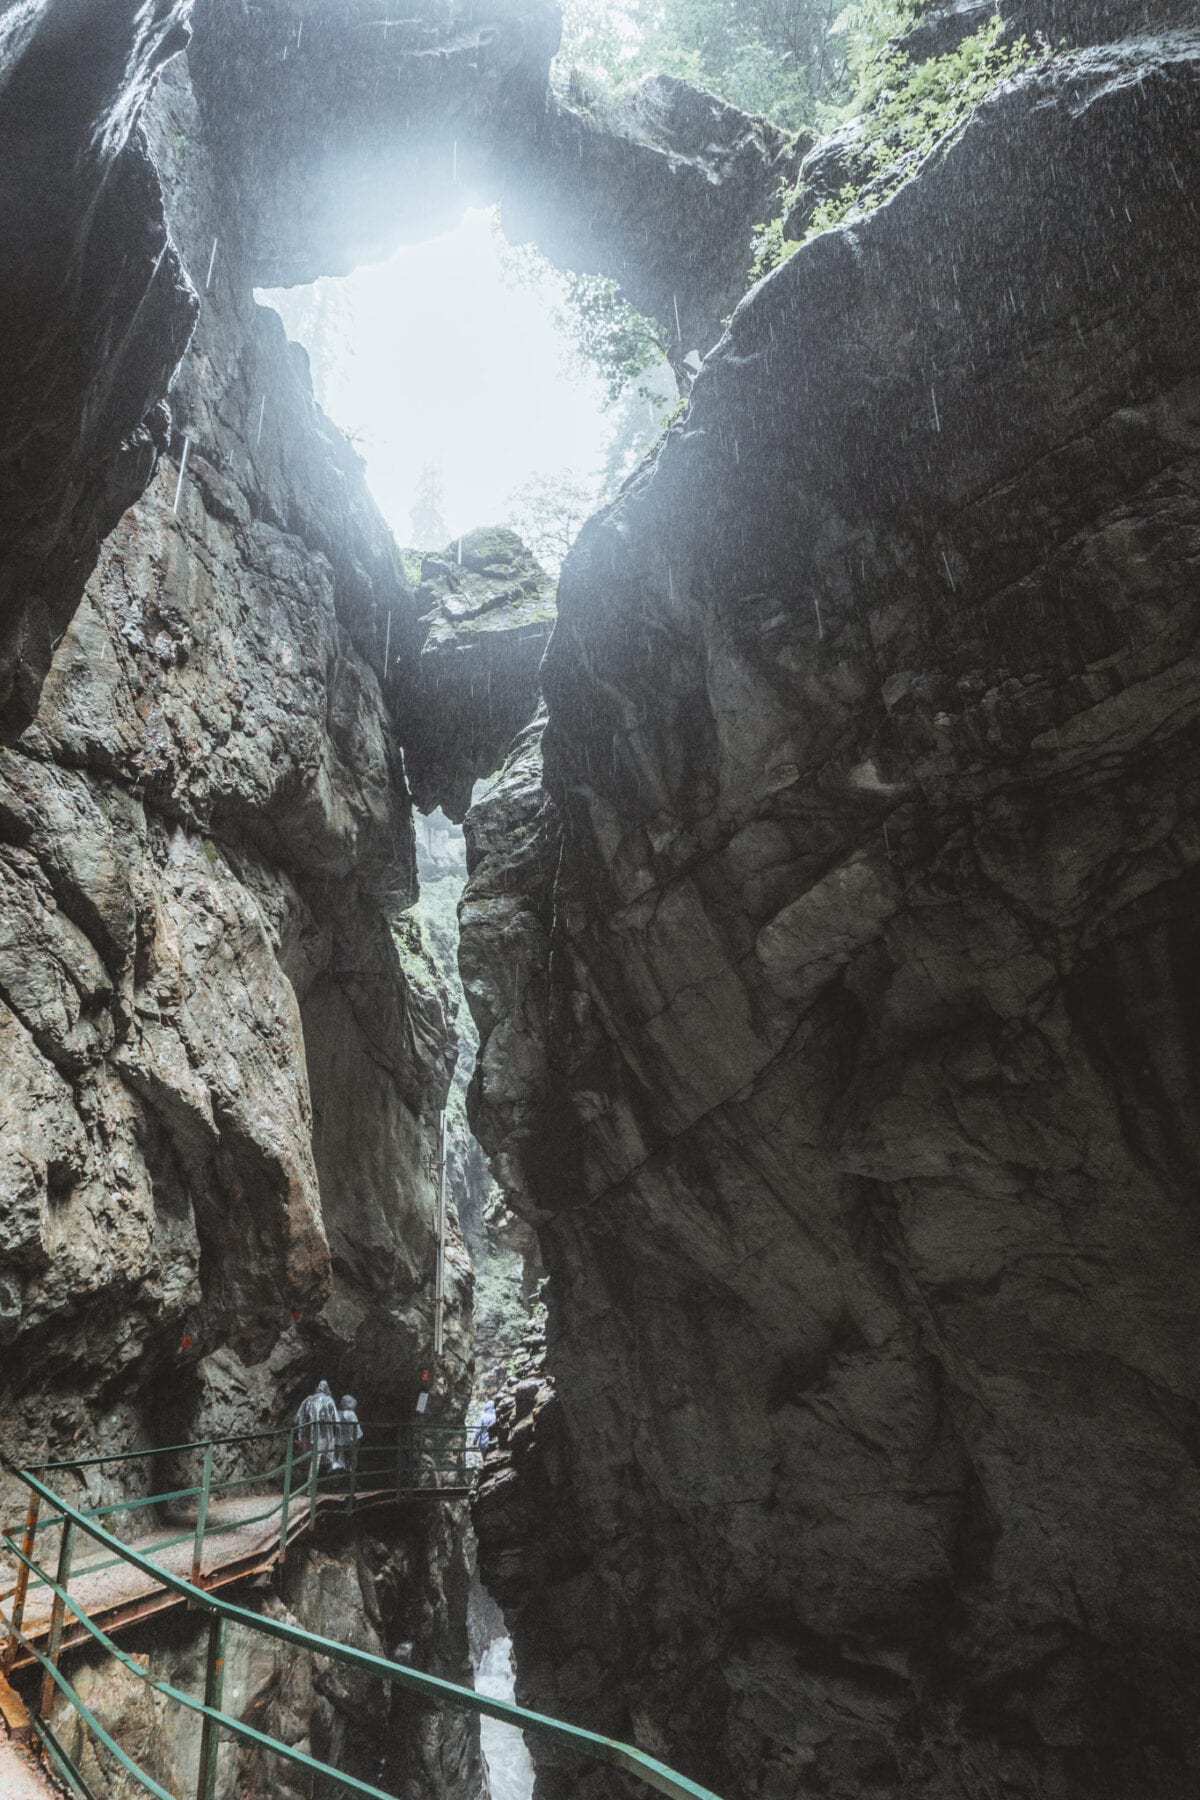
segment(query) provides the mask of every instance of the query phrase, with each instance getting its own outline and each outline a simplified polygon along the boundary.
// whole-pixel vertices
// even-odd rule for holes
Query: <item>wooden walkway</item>
[[[58,1662],[62,1651],[82,1635],[103,1637],[171,1606],[191,1605],[208,1625],[202,1699],[157,1678],[145,1659],[111,1644],[123,1667],[165,1701],[184,1705],[201,1719],[200,1792],[213,1794],[220,1745],[231,1738],[256,1744],[315,1779],[381,1796],[382,1791],[312,1754],[311,1746],[271,1735],[222,1707],[226,1632],[231,1624],[273,1643],[288,1644],[439,1706],[500,1721],[636,1777],[671,1800],[719,1800],[715,1794],[638,1748],[333,1638],[310,1632],[273,1609],[249,1610],[213,1590],[278,1565],[290,1541],[324,1513],[352,1522],[363,1508],[465,1498],[470,1491],[464,1427],[442,1428],[434,1445],[458,1445],[450,1468],[417,1440],[417,1454],[401,1458],[396,1480],[386,1487],[357,1487],[364,1471],[356,1464],[347,1490],[292,1487],[294,1433],[289,1432],[283,1474],[289,1509],[284,1534],[284,1493],[271,1491],[275,1471],[251,1479],[268,1487],[263,1495],[215,1493],[211,1479],[214,1449],[221,1445],[257,1441],[257,1436],[169,1447],[171,1452],[204,1451],[202,1486],[154,1497],[163,1521],[136,1543],[123,1542],[109,1527],[129,1511],[126,1502],[84,1513],[45,1479],[89,1462],[16,1471],[31,1495],[23,1537],[33,1543],[43,1507],[52,1536],[44,1551],[63,1567],[60,1584],[49,1579],[27,1593],[21,1626],[8,1634],[8,1648],[19,1648],[14,1668],[43,1665],[50,1704],[53,1683],[135,1783],[147,1791],[164,1792],[95,1717]],[[53,1789],[5,1735],[8,1768],[0,1762],[0,1800],[38,1800]],[[73,1785],[80,1777],[71,1753],[36,1713],[30,1722]],[[16,1564],[44,1566],[11,1532],[2,1536],[7,1556]],[[193,1529],[175,1509],[195,1494],[198,1511]],[[94,1546],[69,1574],[72,1547]],[[204,1555],[194,1584],[191,1577],[198,1542]],[[148,1451],[113,1460],[140,1460],[166,1451]],[[81,1617],[59,1611],[66,1595]],[[0,1691],[21,1702],[1,1674]],[[443,1472],[450,1472],[454,1485],[438,1485]],[[58,1588],[57,1605],[46,1605],[53,1586]]]
[[[273,1569],[281,1559],[280,1531],[283,1496],[263,1496],[214,1502],[209,1507],[199,1587],[212,1591]],[[74,1564],[69,1587],[70,1596],[106,1634],[112,1635],[151,1616],[186,1604],[181,1596],[123,1562],[114,1563],[97,1553]],[[169,1542],[196,1521],[194,1510],[190,1519],[182,1511],[174,1523],[130,1542],[135,1549],[159,1563],[169,1573],[191,1579],[194,1540],[190,1535],[181,1542]],[[23,1624],[25,1635],[42,1649],[49,1636],[52,1597],[47,1587],[29,1586]],[[294,1495],[290,1507],[286,1544],[290,1544],[310,1527],[308,1496]],[[395,1489],[360,1492],[355,1499],[355,1512],[397,1502]],[[89,1635],[84,1624],[67,1612],[61,1640],[64,1649],[84,1641]],[[343,1492],[317,1495],[318,1514],[346,1514],[347,1500]],[[9,1667],[16,1671],[35,1662],[30,1650],[21,1648]],[[0,1800],[7,1800],[7,1790],[0,1785]],[[260,1514],[243,1525],[238,1519]]]

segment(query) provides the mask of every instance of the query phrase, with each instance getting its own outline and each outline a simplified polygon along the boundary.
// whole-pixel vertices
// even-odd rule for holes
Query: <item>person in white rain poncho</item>
[[[493,1400],[488,1398],[476,1427],[473,1439],[474,1446],[481,1450],[486,1449],[490,1443],[490,1431],[496,1424],[496,1408]]]
[[[354,1396],[344,1394],[339,1405],[336,1432],[338,1451],[337,1466],[344,1469],[352,1465],[355,1455],[357,1442],[363,1437],[363,1431],[357,1415],[357,1402]]]
[[[318,1383],[316,1391],[302,1402],[296,1414],[297,1440],[302,1449],[314,1451],[320,1458],[322,1467],[331,1468],[336,1466],[337,1426],[338,1414],[328,1382],[323,1380]]]

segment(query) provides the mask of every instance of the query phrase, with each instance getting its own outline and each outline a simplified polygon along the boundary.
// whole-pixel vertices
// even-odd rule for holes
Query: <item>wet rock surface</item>
[[[450,820],[460,824],[469,808],[475,782],[494,774],[512,741],[537,709],[539,667],[552,630],[555,614],[555,583],[513,531],[494,527],[469,532],[437,556],[424,557],[415,601],[423,637],[418,657],[400,661],[394,681],[405,726],[406,756],[415,802],[426,813],[439,806]]]
[[[173,386],[167,449],[142,496],[115,524],[49,662],[31,722],[0,751],[0,1250],[0,1437],[11,1466],[28,1466],[57,1453],[111,1452],[277,1426],[321,1375],[356,1394],[363,1417],[387,1422],[411,1408],[431,1338],[437,1127],[456,1052],[432,965],[403,929],[417,890],[411,800],[403,770],[400,721],[383,690],[384,660],[415,656],[421,632],[399,554],[367,492],[359,459],[313,404],[306,360],[271,311],[255,306],[220,165],[182,60],[170,65],[142,119],[148,158],[197,326]],[[475,1727],[441,1716],[399,1718],[374,1695],[344,1694],[298,1659],[271,1674],[288,1692],[287,1731],[363,1772],[394,1754],[399,1795],[476,1794],[480,1782]],[[462,1519],[399,1521],[371,1579],[396,1591],[378,1610],[380,1641],[418,1643],[425,1666],[459,1679],[468,1668]],[[190,1721],[172,1738],[147,1694],[104,1664],[90,1684],[168,1782],[195,1782]],[[434,1407],[462,1413],[470,1390],[469,1265],[455,1226],[448,1258],[447,1337]],[[320,1596],[339,1583],[341,1617],[363,1611],[352,1537],[320,1552],[332,1570],[288,1603],[318,1629],[335,1618]],[[91,1504],[175,1484],[151,1461],[62,1479]],[[278,1768],[238,1776],[230,1763],[226,1792],[292,1792]],[[4,1475],[0,1495],[6,1524],[23,1506],[23,1489]],[[178,1650],[190,1678],[200,1654],[193,1630]]]
[[[426,1329],[434,1194],[429,1144],[455,1054],[431,974],[402,953],[392,930],[417,890],[410,810],[396,730],[380,688],[384,637],[411,642],[415,613],[396,550],[366,494],[359,462],[313,405],[305,362],[227,258],[214,264],[201,322],[174,391],[174,454],[105,543],[96,572],[56,652],[33,724],[3,758],[5,1019],[14,1079],[5,1084],[13,1178],[8,1270],[19,1294],[6,1375],[23,1412],[45,1434],[49,1384],[81,1420],[100,1391],[129,1390],[152,1434],[155,1384],[166,1366],[186,1385],[208,1354],[236,1354],[274,1405],[332,1356],[368,1406],[414,1380]],[[220,218],[186,70],[174,66],[148,121],[184,256],[206,264]],[[7,1440],[28,1461],[41,1446],[17,1426]],[[184,141],[197,151],[185,182],[173,150]],[[374,1127],[365,1137],[355,1121],[366,1096]],[[87,1295],[81,1334],[62,1332]]]
[[[570,82],[565,92],[549,90],[550,68],[561,39],[561,14],[552,0],[485,0],[448,9],[438,0],[409,0],[402,18],[382,12],[373,0],[256,0],[214,0],[201,20],[192,59],[205,112],[221,138],[237,226],[256,285],[287,285],[387,256],[401,241],[433,235],[458,220],[465,205],[501,204],[504,229],[513,242],[533,241],[559,268],[616,279],[633,305],[657,321],[675,362],[712,347],[747,285],[754,229],[778,213],[780,184],[795,180],[802,149],[791,136],[681,79],[654,75],[621,99],[601,98]]]
[[[289,1646],[232,1625],[225,1644],[225,1708],[300,1753],[317,1757],[404,1800],[425,1800],[429,1794],[479,1794],[478,1743],[463,1719],[446,1727],[396,1688],[338,1664],[295,1653]],[[397,1656],[470,1684],[470,1662],[464,1625],[468,1577],[461,1532],[428,1509],[399,1535],[325,1522],[317,1541],[294,1547],[284,1568],[259,1582],[249,1597],[264,1614],[375,1655]],[[121,1747],[171,1793],[195,1793],[199,1774],[199,1726],[194,1714],[153,1694],[135,1673],[101,1656],[84,1653],[73,1659],[72,1679],[85,1702]],[[323,1793],[310,1770],[227,1735],[218,1754],[216,1800],[268,1795],[283,1800]],[[189,1693],[203,1692],[207,1634],[181,1611],[125,1637],[124,1646],[155,1678]],[[97,1793],[109,1800],[136,1800],[145,1792],[60,1702],[54,1713],[54,1727]]]
[[[755,230],[778,213],[780,186],[796,179],[802,147],[794,137],[686,81],[654,74],[627,97],[601,97],[571,86],[529,119],[528,128],[502,156],[504,228],[513,240],[531,239],[559,268],[614,278],[633,306],[656,321],[676,367],[692,352],[708,353],[747,287]]]
[[[501,773],[466,817],[468,881],[460,909],[459,972],[481,1043],[467,1104],[474,1130],[491,1155],[495,1174],[505,1190],[521,1193],[525,1211],[540,1184],[525,1175],[525,1155],[555,1154],[551,1133],[545,1129],[551,1089],[548,1066],[548,967],[557,840],[557,813],[542,784],[542,737],[545,721],[542,714],[519,736]]]
[[[0,325],[5,347],[0,410],[0,734],[20,729],[30,719],[49,658],[107,531],[146,484],[167,429],[160,401],[194,323],[196,300],[167,234],[158,179],[138,124],[158,69],[186,43],[192,0],[158,0],[140,7],[113,0],[89,8],[71,0],[31,0],[0,17],[0,140],[6,173],[0,196],[0,234],[5,270]]]
[[[514,1206],[536,1223],[549,1273],[548,1395],[512,1412],[477,1508],[484,1575],[510,1603],[522,1698],[639,1742],[721,1791],[775,1797],[1022,1792],[1075,1800],[1189,1796],[1196,1784],[1195,1338],[1196,855],[1197,232],[1200,40],[1161,17],[1138,36],[1068,54],[1008,85],[877,215],[813,241],[747,299],[698,381],[689,414],[567,561],[546,666],[545,784],[520,756],[468,824],[475,869],[464,903],[463,977],[482,1033],[474,1118]],[[542,1768],[543,1795],[619,1791],[609,1778]]]
[[[635,1740],[729,1794],[1188,1800],[1196,1789],[1196,871],[1197,37],[1187,8],[1106,4],[1015,9],[1076,49],[1005,87],[875,218],[817,239],[740,306],[685,418],[567,563],[539,720],[469,820],[462,972],[482,1038],[472,1105],[498,1174],[551,1270],[549,1333],[514,1379],[477,1507],[486,1576],[511,1611],[523,1700]],[[1,463],[4,747],[0,755],[0,1436],[13,1462],[272,1424],[322,1372],[388,1416],[405,1404],[429,1334],[434,1129],[454,1051],[434,973],[401,921],[414,890],[411,801],[400,760],[421,647],[457,668],[453,568],[430,630],[347,447],[313,407],[303,360],[250,285],[325,270],[498,194],[563,263],[619,275],[637,301],[701,348],[737,291],[753,224],[792,154],[769,131],[678,84],[657,84],[605,121],[580,94],[546,104],[556,11],[538,0],[413,11],[391,52],[375,9],[221,0],[182,67],[144,104],[188,6],[32,0],[0,21],[0,98],[25,150],[3,197],[5,241],[21,245]],[[386,1543],[321,1540],[290,1566],[281,1602],[306,1622],[466,1670],[461,1529],[445,1514]],[[245,1703],[373,1779],[381,1697],[245,1655]],[[388,1712],[385,1758],[406,1799],[478,1787],[471,1732]],[[171,1784],[195,1785],[190,1750],[109,1667],[93,1687]],[[445,1403],[467,1400],[467,1261],[454,1242]],[[614,1793],[614,1778],[542,1759],[545,1800]],[[199,1651],[184,1622],[166,1664],[195,1673]],[[109,1473],[80,1485],[94,1504],[128,1491]],[[566,191],[591,230],[552,223]],[[476,747],[444,787],[461,806]],[[280,1776],[226,1768],[234,1793]]]
[[[236,215],[255,286],[290,286],[387,256],[400,242],[432,236],[458,222],[465,204],[488,199],[486,163],[515,120],[543,106],[550,62],[561,38],[561,16],[554,0],[472,0],[450,6],[442,0],[407,0],[403,10],[381,8],[375,0],[213,0],[191,56],[202,101],[216,132],[223,138]]]

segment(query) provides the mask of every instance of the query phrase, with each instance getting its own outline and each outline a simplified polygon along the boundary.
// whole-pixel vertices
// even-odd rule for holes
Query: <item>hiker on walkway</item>
[[[353,1395],[344,1395],[338,1408],[336,1429],[337,1451],[336,1467],[344,1469],[352,1465],[356,1457],[358,1441],[363,1437],[363,1430],[357,1416],[357,1401]]]
[[[472,1440],[475,1447],[484,1451],[490,1444],[490,1429],[496,1425],[496,1410],[494,1401],[489,1398],[486,1402],[478,1423]]]
[[[336,1457],[338,1413],[327,1381],[322,1380],[318,1384],[316,1391],[302,1402],[296,1414],[298,1441],[302,1449],[310,1449],[319,1456],[322,1469],[337,1467]]]

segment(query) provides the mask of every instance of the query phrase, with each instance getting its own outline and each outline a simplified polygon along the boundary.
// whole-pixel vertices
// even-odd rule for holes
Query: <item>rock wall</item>
[[[568,559],[547,664],[544,787],[528,742],[469,823],[462,972],[482,1036],[473,1115],[513,1204],[536,1224],[549,1276],[548,1380],[524,1389],[476,1509],[484,1576],[509,1609],[524,1700],[636,1740],[722,1792],[771,1799],[1021,1793],[1071,1800],[1180,1800],[1197,1786],[1196,1260],[1198,619],[1200,38],[1180,13],[1060,6],[1079,44],[1004,85],[880,212],[813,240],[747,298],[697,381],[689,413]],[[542,1766],[542,1795],[616,1793],[615,1781]]]
[[[147,99],[185,7],[109,6],[103,16],[51,3],[22,13],[57,36],[7,39],[17,97],[51,89],[82,140],[103,134],[110,91],[127,143],[95,177],[77,162],[61,232],[88,217],[62,255],[80,289],[68,393],[30,380],[28,410],[39,413],[4,469],[29,485],[29,433],[46,435],[45,456],[73,426],[72,461],[2,545],[24,649],[13,679],[10,737],[0,750],[0,1338],[0,1444],[10,1465],[277,1426],[320,1375],[356,1393],[364,1418],[393,1419],[410,1409],[432,1336],[436,1132],[456,1053],[433,967],[402,918],[417,894],[411,799],[403,770],[400,684],[423,635],[398,553],[367,492],[359,459],[313,404],[306,358],[253,296],[228,141],[200,111],[187,62],[175,60]],[[282,1598],[306,1624],[330,1623],[457,1680],[469,1674],[462,1510],[307,1549]],[[277,1710],[286,1734],[374,1777],[382,1759],[399,1795],[477,1795],[480,1778],[476,1727],[338,1686],[303,1661],[246,1651],[245,1705]],[[195,1732],[186,1718],[169,1726],[103,1662],[86,1679],[100,1715],[128,1727],[168,1784],[194,1769]],[[435,1410],[461,1417],[471,1389],[470,1264],[457,1234],[450,1248],[446,1357],[437,1375]],[[91,1472],[80,1489],[92,1503],[175,1484],[151,1463]],[[160,1673],[191,1679],[199,1650],[187,1622],[146,1643]],[[231,1754],[222,1792],[292,1792],[280,1769],[241,1770]],[[97,96],[63,78],[87,59],[122,72]],[[98,239],[126,274],[83,294]],[[55,592],[25,581],[35,549],[53,543]],[[24,1508],[20,1485],[0,1475],[5,1522]],[[32,212],[56,195],[26,164]],[[5,120],[26,129],[32,98]],[[44,296],[60,273],[40,259]],[[123,1794],[111,1768],[98,1791]]]
[[[1007,87],[874,218],[811,243],[740,306],[681,424],[574,553],[546,669],[545,777],[530,733],[472,824],[463,972],[482,1036],[475,1114],[515,1207],[538,1229],[553,1301],[479,1506],[487,1575],[510,1609],[526,1698],[638,1740],[729,1793],[942,1796],[991,1791],[1145,1800],[1195,1791],[1195,858],[1198,40],[1186,7],[1023,3],[1013,15],[1077,46]],[[313,408],[303,360],[250,287],[344,265],[476,198],[504,197],[550,245],[563,193],[609,197],[603,230],[552,242],[562,262],[618,274],[691,348],[735,293],[762,198],[792,166],[787,145],[687,90],[647,92],[620,129],[545,94],[557,11],[537,0],[381,19],[372,7],[219,0],[139,127],[156,71],[181,43],[187,0],[32,0],[0,20],[5,246],[20,244],[0,459],[2,1238],[0,1435],[12,1461],[273,1422],[321,1370],[356,1385],[365,1410],[403,1406],[429,1331],[432,1124],[449,1083],[451,1040],[429,967],[397,919],[415,890],[403,705],[424,632],[353,455]],[[458,1674],[464,1656],[462,1563],[450,1526],[403,1543],[314,1546],[281,1599],[314,1622],[364,1616],[380,1644],[410,1623],[426,1663]],[[245,1676],[273,1717],[367,1769],[379,1746],[373,1695],[333,1693],[292,1667]],[[389,1745],[416,1788],[472,1788],[472,1737],[415,1722]],[[456,1248],[446,1400],[466,1399],[468,1268]],[[545,1794],[611,1792],[612,1781],[546,1765]]]
[[[573,78],[509,137],[497,152],[504,230],[515,241],[531,240],[558,268],[615,279],[633,307],[656,322],[676,372],[690,354],[710,350],[747,287],[756,229],[778,214],[780,189],[795,179],[808,134],[801,140],[687,82],[670,76],[652,75],[627,96],[588,94]]]
[[[192,59],[203,105],[215,129],[231,136],[227,154],[234,203],[254,280],[262,286],[296,283],[387,256],[398,243],[444,230],[469,206],[500,205],[504,230],[514,242],[533,241],[559,268],[615,278],[633,305],[656,320],[677,370],[691,352],[709,350],[746,287],[755,228],[778,212],[780,185],[796,178],[802,146],[777,129],[678,79],[655,76],[618,100],[548,83],[562,35],[556,0],[407,0],[403,18],[362,0],[211,0]]]
[[[6,350],[0,400],[0,733],[28,724],[53,644],[70,616],[103,537],[146,484],[168,424],[159,403],[193,326],[195,301],[168,237],[157,178],[137,125],[158,69],[186,43],[192,0],[95,0],[29,0],[0,16],[0,137],[6,174],[0,194],[0,237],[6,269],[0,316]]]
[[[391,540],[368,498],[358,460],[313,406],[303,354],[287,344],[276,316],[256,306],[222,226],[222,194],[182,65],[165,78],[148,124],[177,243],[199,289],[218,244],[198,326],[173,391],[172,455],[112,534],[55,654],[34,721],[4,756],[7,870],[4,996],[14,1072],[8,1088],[13,1289],[6,1375],[26,1423],[5,1436],[29,1461],[59,1439],[46,1420],[46,1387],[60,1387],[82,1420],[103,1411],[99,1395],[133,1389],[140,1430],[154,1431],[151,1367],[170,1385],[176,1429],[234,1422],[186,1414],[179,1401],[215,1351],[239,1360],[258,1409],[276,1409],[331,1356],[368,1405],[393,1407],[423,1355],[431,1301],[432,1131],[454,1060],[432,976],[401,954],[392,929],[416,891],[410,803],[381,686],[383,637],[413,640],[414,608]],[[370,1097],[372,1131],[357,1123],[364,1093]],[[459,1323],[457,1381],[469,1356]]]
[[[402,1521],[402,1530],[378,1533],[328,1522],[319,1544],[304,1542],[291,1551],[285,1568],[259,1582],[256,1603],[267,1616],[291,1622],[376,1655],[400,1655],[469,1685],[472,1670],[464,1627],[470,1581],[462,1533],[447,1515],[422,1506]],[[227,1633],[224,1699],[228,1708],[291,1748],[322,1758],[353,1777],[381,1785],[399,1800],[428,1800],[429,1795],[479,1796],[478,1734],[463,1719],[447,1720],[389,1685],[290,1651],[267,1638],[233,1626]],[[98,1654],[81,1653],[73,1659],[71,1680],[117,1742],[170,1792],[186,1796],[197,1789],[200,1744],[195,1716],[153,1694],[133,1672]],[[269,1795],[272,1800],[333,1800],[346,1791],[275,1754],[226,1738],[218,1754],[217,1800]],[[122,1646],[142,1662],[151,1675],[193,1694],[203,1692],[207,1634],[178,1613],[125,1635]],[[61,1701],[54,1712],[54,1725],[94,1790],[106,1800],[138,1800],[146,1789],[129,1777]]]
[[[423,636],[418,657],[401,661],[393,679],[399,709],[405,719],[406,763],[417,805],[427,814],[439,806],[453,823],[461,823],[469,807],[475,782],[490,777],[503,761],[512,739],[537,710],[539,668],[555,618],[555,583],[513,531],[503,528],[480,528],[465,535],[439,555],[425,555],[416,600]]]

